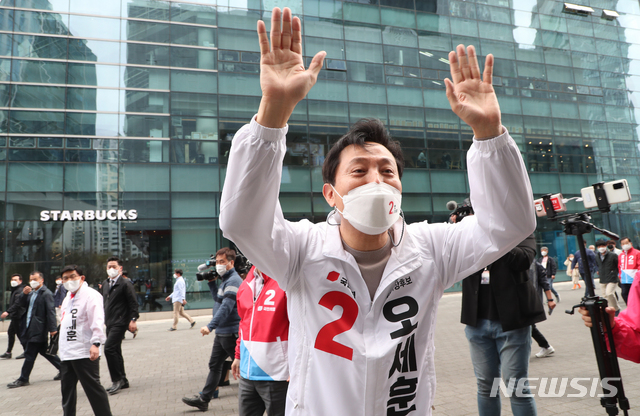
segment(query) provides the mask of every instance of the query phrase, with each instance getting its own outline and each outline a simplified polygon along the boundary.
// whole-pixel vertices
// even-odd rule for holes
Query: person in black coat
[[[620,309],[615,296],[615,291],[618,285],[619,279],[619,272],[618,255],[607,249],[608,241],[601,239],[596,242],[596,263],[599,269],[600,283],[603,296],[608,300],[608,306],[613,307],[617,312]]]
[[[26,345],[24,354],[25,358],[20,377],[6,387],[13,388],[29,385],[29,378],[38,354],[46,358],[59,371],[53,380],[60,380],[60,373],[61,363],[58,355],[47,355],[48,333],[52,336],[57,333],[57,323],[55,314],[53,294],[44,284],[42,272],[35,271],[30,274],[30,286],[25,287],[23,291],[25,296],[21,296],[21,304],[26,310],[22,319],[22,339]]]
[[[548,256],[548,249],[546,246],[542,246],[540,252],[541,250],[541,256],[538,261],[546,271],[546,275],[550,290],[556,297],[558,304],[560,301],[560,296],[557,291],[553,287],[553,285],[557,270],[557,264],[554,258]]]
[[[537,297],[544,302],[543,296],[546,296],[547,303],[549,306],[549,315],[556,306],[551,293],[549,281],[547,277],[547,270],[539,262],[533,262],[529,270],[529,277],[536,289]],[[552,354],[556,351],[548,342],[542,333],[537,328],[536,324],[532,324],[532,336],[541,348],[541,350],[534,355],[538,358],[543,358]]]
[[[479,414],[499,414],[500,404],[500,395],[490,395],[495,380],[502,376],[507,386],[512,379],[519,380],[528,377],[529,360],[531,352],[531,325],[546,319],[543,306],[526,272],[534,261],[536,250],[535,238],[531,235],[517,246],[494,263],[463,280],[462,285],[462,306],[461,323],[466,324],[465,333],[469,342],[472,361],[477,381]],[[535,414],[536,408],[533,397],[517,397],[513,395],[510,400],[515,414]]]
[[[16,335],[17,335],[24,349],[24,345],[21,339],[21,320],[25,310],[22,306],[21,301],[21,297],[24,296],[23,291],[25,286],[22,281],[22,276],[19,274],[15,274],[11,276],[11,295],[8,309],[0,316],[3,320],[8,316],[11,320],[7,333],[8,337],[8,346],[6,352],[0,356],[0,358],[7,359],[11,358]]]
[[[121,346],[126,330],[133,332],[137,331],[138,304],[134,287],[130,280],[122,277],[123,262],[116,256],[107,259],[107,273],[110,277],[102,283],[102,292],[104,304],[106,331],[107,340],[104,347],[104,351],[113,385],[106,390],[110,394],[115,394],[121,390],[130,387],[126,376]]]

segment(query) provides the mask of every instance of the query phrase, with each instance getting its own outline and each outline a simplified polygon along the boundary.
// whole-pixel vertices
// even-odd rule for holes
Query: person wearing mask
[[[46,359],[58,370],[58,374],[53,378],[60,381],[60,374],[61,364],[58,355],[47,355],[48,335],[54,336],[57,332],[57,323],[55,314],[53,294],[44,284],[43,274],[37,270],[30,273],[30,285],[25,287],[21,298],[22,306],[27,310],[23,316],[22,329],[23,333],[22,338],[26,345],[24,354],[25,358],[20,377],[6,387],[15,388],[29,385],[29,378],[38,354],[42,355]]]
[[[556,275],[557,269],[557,264],[554,258],[548,256],[548,248],[544,245],[541,249],[541,256],[538,261],[542,266],[545,269],[547,278],[549,284],[550,290],[556,297],[558,303],[560,303],[560,296],[557,291],[553,287],[553,283]]]
[[[55,306],[57,323],[60,324],[61,314],[61,306],[64,299],[66,295],[67,291],[62,283],[62,277],[58,276],[55,281],[56,287],[54,294],[54,304]]]
[[[590,251],[595,252],[596,249],[594,245],[589,245],[588,247],[588,251],[589,249]]]
[[[616,312],[620,310],[615,296],[615,291],[618,285],[619,280],[618,275],[618,256],[607,248],[607,241],[601,239],[596,242],[597,252],[596,257],[596,261],[599,269],[600,283],[601,290],[603,295],[607,300],[609,306],[613,307]]]
[[[579,269],[576,267],[572,267],[574,256],[573,254],[570,254],[565,261],[564,264],[566,267],[566,271],[567,275],[571,278],[573,285],[572,290],[582,288],[579,282],[580,276]]]
[[[173,276],[175,280],[173,287],[173,292],[164,300],[173,302],[173,324],[169,331],[176,331],[180,315],[181,316],[188,320],[190,324],[190,328],[193,328],[196,322],[184,311],[184,305],[186,305],[186,287],[183,276],[183,271],[180,269],[175,269]]]
[[[549,316],[551,314],[556,305],[553,300],[545,270],[540,263],[533,261],[529,269],[529,279],[533,284],[537,293],[537,297],[544,303],[545,299],[548,306]],[[534,323],[531,327],[531,334],[533,338],[538,344],[541,349],[535,356],[537,358],[542,358],[547,357],[555,352],[555,349],[550,344]]]
[[[24,296],[23,291],[25,286],[22,281],[22,276],[19,274],[15,274],[11,276],[11,294],[8,309],[0,315],[0,318],[4,319],[9,317],[11,320],[7,333],[8,339],[8,346],[6,352],[0,356],[3,359],[10,359],[12,356],[12,350],[15,343],[16,334],[22,345],[21,336],[21,319],[26,309],[22,306],[21,297]],[[15,359],[24,358],[24,354],[22,354]]]
[[[199,330],[204,337],[215,330],[215,336],[209,363],[209,373],[203,390],[198,394],[192,397],[183,397],[181,401],[190,406],[195,407],[202,411],[207,411],[210,400],[218,397],[218,387],[220,382],[225,360],[229,357],[235,357],[235,351],[238,334],[240,319],[238,314],[236,298],[242,280],[234,268],[234,264],[236,257],[235,251],[229,248],[222,248],[216,254],[216,271],[220,277],[220,281],[215,299],[218,304],[215,314],[209,324]]]
[[[266,412],[267,416],[284,416],[289,375],[287,358],[289,323],[287,312],[287,299],[284,292],[275,281],[254,267],[252,267],[241,285],[237,296],[238,312],[241,319],[239,336],[236,343],[235,357],[231,368],[235,379],[239,379],[239,416],[261,416]]]
[[[121,346],[124,335],[127,330],[133,332],[137,331],[138,305],[134,287],[130,280],[122,277],[123,262],[117,257],[113,256],[107,259],[107,270],[108,278],[102,284],[102,290],[107,338],[104,348],[104,352],[113,385],[106,391],[112,395],[117,393],[122,389],[129,388],[129,382],[126,376]]]
[[[616,245],[616,243],[614,240],[611,240],[607,241],[607,248],[618,256],[622,253],[622,249],[621,251]]]
[[[587,260],[587,264],[590,272],[595,294],[595,276],[598,271],[595,252],[589,249],[586,250]],[[578,267],[581,278],[585,281],[585,296],[588,296],[588,288],[586,284],[586,278],[584,266],[581,256],[580,249],[574,255],[574,259],[571,264],[572,268]],[[586,241],[585,243],[584,243],[586,248]]]
[[[64,266],[61,277],[65,288],[69,293],[62,303],[62,308],[59,343],[59,351],[61,362],[61,387],[63,412],[64,416],[75,416],[77,400],[77,383],[80,382],[90,403],[94,414],[98,416],[111,416],[108,394],[100,382],[100,368],[99,364],[100,346],[107,340],[103,330],[104,322],[103,299],[99,292],[92,288],[86,283],[83,271],[75,264]]]
[[[628,237],[623,237],[620,241],[623,252],[618,256],[619,264],[619,273],[622,299],[623,298],[628,307],[628,295],[633,282],[640,272],[640,251],[634,248],[632,243]]]

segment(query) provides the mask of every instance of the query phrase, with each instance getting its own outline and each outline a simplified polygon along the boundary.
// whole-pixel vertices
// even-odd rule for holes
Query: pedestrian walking
[[[550,290],[556,297],[558,303],[561,301],[559,293],[553,288],[553,283],[556,275],[557,269],[557,264],[554,258],[548,256],[548,248],[544,245],[541,249],[541,256],[538,261],[542,265],[546,272],[547,279],[549,284]]]
[[[109,277],[102,284],[102,291],[104,307],[107,340],[104,348],[104,352],[113,385],[106,390],[110,394],[116,394],[122,389],[129,388],[129,382],[126,376],[121,346],[124,335],[127,330],[135,332],[137,328],[136,321],[139,317],[138,306],[133,285],[128,279],[121,278],[123,265],[122,261],[114,256],[107,259],[107,273]]]
[[[30,273],[30,286],[26,286],[23,290],[25,296],[21,297],[22,306],[26,309],[22,323],[23,339],[26,345],[24,354],[25,358],[20,377],[6,387],[15,388],[29,385],[29,378],[38,354],[42,355],[58,370],[58,374],[53,378],[60,381],[60,360],[58,356],[47,354],[48,334],[54,336],[57,332],[57,323],[55,314],[53,294],[44,284],[43,274],[37,270]]]
[[[621,286],[621,293],[624,300],[628,307],[628,295],[633,282],[640,272],[640,251],[634,248],[631,241],[628,237],[624,237],[620,240],[623,252],[618,256],[619,262],[619,274]]]
[[[21,322],[25,309],[22,305],[21,301],[21,297],[24,296],[23,291],[25,286],[22,281],[22,276],[19,274],[15,274],[11,276],[11,294],[7,310],[0,315],[0,318],[4,319],[9,317],[11,320],[7,333],[8,337],[8,344],[6,352],[0,356],[3,359],[10,359],[12,356],[12,352],[16,336],[17,336],[23,346],[24,351],[24,345],[21,339]]]
[[[573,254],[570,254],[565,261],[564,264],[566,267],[566,271],[567,275],[571,278],[573,285],[572,290],[582,288],[579,282],[580,278],[579,267],[572,267],[574,256]]]
[[[184,307],[187,303],[186,298],[186,287],[183,276],[183,271],[180,269],[175,269],[173,276],[175,280],[173,287],[173,291],[170,295],[166,297],[165,301],[171,301],[173,305],[173,324],[169,331],[176,331],[178,322],[180,316],[188,320],[190,324],[190,329],[193,328],[196,322],[184,311]]]
[[[59,351],[61,362],[61,387],[63,412],[64,416],[75,416],[77,400],[77,383],[80,382],[90,403],[94,414],[98,416],[111,416],[110,404],[107,393],[100,382],[100,368],[99,363],[100,347],[107,340],[103,330],[104,322],[104,312],[102,296],[87,284],[83,271],[76,265],[67,265],[62,269],[61,276],[65,288],[70,293],[65,298],[62,304],[61,321],[59,343]]]
[[[608,306],[613,307],[617,312],[619,308],[615,294],[619,280],[618,276],[619,272],[618,267],[618,257],[614,252],[607,249],[607,241],[602,239],[596,242],[597,251],[596,260],[599,270],[600,279],[599,281],[603,297],[607,298]]]
[[[551,293],[545,270],[540,263],[533,262],[529,270],[529,278],[533,283],[536,289],[537,295],[542,301],[544,304],[545,295],[550,315],[556,306]],[[539,352],[535,354],[535,358],[542,358],[547,357],[555,352],[554,347],[550,345],[546,338],[544,336],[538,329],[535,323],[531,327],[531,333],[533,338],[541,348]]]

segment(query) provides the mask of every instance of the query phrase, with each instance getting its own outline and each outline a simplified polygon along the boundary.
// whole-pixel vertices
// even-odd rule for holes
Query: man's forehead
[[[116,261],[110,261],[106,264],[109,266],[119,266],[118,262]]]
[[[365,142],[364,147],[353,144],[346,147],[341,153],[341,164],[355,163],[364,159],[370,159],[387,158],[392,161],[396,161],[393,155],[386,147],[378,143],[370,142]]]

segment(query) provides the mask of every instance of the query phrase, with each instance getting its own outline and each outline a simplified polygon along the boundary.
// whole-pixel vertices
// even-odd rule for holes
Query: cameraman
[[[240,319],[237,310],[236,296],[242,280],[234,268],[234,264],[236,257],[236,252],[229,248],[222,248],[216,254],[216,271],[220,277],[220,283],[215,298],[214,315],[210,323],[199,330],[203,336],[208,335],[215,330],[216,334],[209,363],[209,373],[203,391],[193,397],[183,397],[182,401],[186,404],[197,408],[202,411],[207,411],[210,399],[218,397],[217,387],[218,387],[223,366],[227,357],[234,359]],[[211,290],[215,284],[210,281],[209,285]]]

